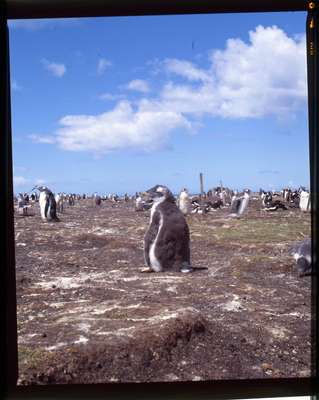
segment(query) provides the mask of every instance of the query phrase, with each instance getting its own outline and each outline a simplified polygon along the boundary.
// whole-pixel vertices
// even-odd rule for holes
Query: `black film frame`
[[[1,387],[5,389],[5,398],[15,399],[26,398],[35,399],[46,398],[55,399],[110,398],[125,399],[131,397],[141,399],[218,399],[309,395],[316,399],[318,392],[316,354],[316,347],[318,336],[316,313],[318,308],[318,292],[317,275],[312,277],[312,378],[272,379],[165,383],[104,384],[94,385],[16,386],[18,370],[16,304],[14,227],[13,216],[13,191],[10,84],[8,19],[119,16],[187,14],[223,13],[308,11],[306,24],[307,46],[308,110],[309,126],[310,180],[312,211],[311,226],[314,264],[316,269],[318,256],[318,216],[316,212],[318,208],[318,172],[319,168],[318,129],[319,112],[318,101],[319,85],[318,81],[319,63],[318,48],[319,22],[318,13],[319,1],[285,0],[259,0],[254,2],[250,0],[134,0],[39,0],[5,0],[0,2],[0,80],[1,84],[0,117],[0,228],[3,234],[1,242],[1,304],[2,310],[0,322],[5,334],[1,342],[2,358]]]

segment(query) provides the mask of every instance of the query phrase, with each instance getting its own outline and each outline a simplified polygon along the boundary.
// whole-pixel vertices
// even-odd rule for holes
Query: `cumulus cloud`
[[[99,99],[104,100],[117,100],[125,98],[126,97],[122,94],[114,94],[108,93],[104,93],[99,96]]]
[[[104,58],[100,58],[97,65],[97,71],[98,75],[102,75],[105,72],[106,68],[110,67],[113,64],[110,61]]]
[[[225,50],[215,50],[210,55],[210,67],[206,70],[200,69],[189,62],[173,60],[166,61],[166,70],[189,80],[203,82],[196,85],[170,83],[165,85],[162,94],[162,99],[169,106],[184,112],[191,112],[192,107],[195,113],[205,113],[226,118],[238,118],[261,117],[267,115],[280,115],[292,112],[306,102],[306,58],[305,35],[295,38],[291,38],[282,30],[275,26],[269,27],[258,26],[254,31],[249,31],[249,44],[240,39],[228,39]]]
[[[190,81],[209,81],[213,78],[209,72],[197,67],[192,63],[188,61],[184,60],[172,59],[166,59],[163,64],[167,72],[174,73],[183,77]]]
[[[156,150],[165,146],[169,135],[173,130],[179,127],[190,128],[190,124],[181,114],[167,110],[147,110],[140,107],[134,109],[131,103],[127,101],[121,101],[112,110],[105,113],[94,116],[90,115],[72,115],[63,117],[60,121],[61,128],[57,132],[57,141],[60,147],[65,150],[78,151],[89,151],[95,154],[103,154],[111,151],[123,149],[137,149],[147,151]]]
[[[126,88],[130,90],[133,90],[144,93],[148,93],[150,90],[149,85],[146,80],[136,79],[131,81],[127,84]]]
[[[27,136],[34,142],[37,143],[48,144],[52,144],[56,142],[56,138],[54,136],[44,135],[32,134]]]
[[[48,61],[47,59],[43,58],[41,61],[41,62],[45,68],[55,76],[60,78],[61,77],[66,73],[66,68],[64,64]]]
[[[298,106],[306,101],[306,54],[305,35],[296,39],[288,37],[284,31],[275,26],[265,28],[259,25],[255,31],[249,31],[250,44],[246,44],[241,39],[231,39],[227,41],[227,48],[223,51],[216,51],[211,55],[212,67],[217,83],[217,94],[221,98],[219,112],[224,117],[256,117],[271,114],[278,114],[295,110]]]
[[[33,140],[44,143],[56,143],[63,149],[73,151],[88,151],[99,155],[111,151],[129,148],[149,151],[162,148],[167,144],[169,137],[175,129],[181,128],[194,131],[201,123],[201,118],[205,116],[231,119],[246,118],[258,118],[270,115],[281,117],[293,115],[298,109],[306,104],[306,56],[305,35],[290,37],[282,30],[276,26],[268,27],[258,26],[255,30],[249,32],[249,40],[246,42],[241,39],[229,39],[224,49],[211,51],[206,69],[187,60],[165,59],[160,62],[156,59],[156,67],[160,68],[165,79],[156,96],[149,96],[150,89],[147,80],[136,79],[129,82],[124,88],[140,92],[141,98],[133,103],[121,98],[122,94],[103,93],[99,99],[110,100],[119,100],[114,107],[99,115],[71,115],[63,117],[59,122],[61,128],[52,136],[46,137],[33,135]]]

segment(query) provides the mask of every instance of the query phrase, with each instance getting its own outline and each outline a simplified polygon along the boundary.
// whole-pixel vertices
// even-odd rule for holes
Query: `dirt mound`
[[[118,381],[144,381],[145,377],[151,381],[155,381],[171,377],[177,372],[172,367],[172,359],[179,360],[186,356],[199,344],[204,333],[210,336],[207,320],[195,309],[190,308],[177,311],[167,316],[159,316],[147,326],[134,329],[133,336],[121,336],[110,345],[99,344],[95,346],[76,345],[68,349],[69,363],[65,363],[65,351],[57,350],[52,358],[52,352],[43,353],[34,369],[30,368],[28,372],[29,378],[20,377],[20,384],[71,383]]]

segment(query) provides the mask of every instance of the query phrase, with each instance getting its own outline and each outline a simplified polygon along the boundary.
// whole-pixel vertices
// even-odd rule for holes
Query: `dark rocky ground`
[[[132,204],[123,203],[112,206],[110,202],[103,202],[101,207],[93,207],[90,200],[81,200],[61,214],[59,223],[45,223],[41,221],[37,203],[33,209],[35,215],[26,217],[16,215],[15,222],[18,322],[19,366],[19,384],[127,382],[261,378],[305,377],[310,375],[310,297],[311,277],[297,277],[295,263],[288,251],[290,245],[310,234],[310,215],[302,213],[299,209],[266,213],[258,200],[250,202],[248,214],[239,219],[228,219],[229,209],[224,209],[205,215],[192,215],[188,217],[191,235],[192,262],[194,266],[205,266],[209,269],[189,274],[174,273],[143,274],[138,271],[143,265],[143,237],[149,221],[149,212],[135,212]]]

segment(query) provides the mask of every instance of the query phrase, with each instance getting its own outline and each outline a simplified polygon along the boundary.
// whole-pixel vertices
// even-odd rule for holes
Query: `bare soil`
[[[130,382],[305,377],[310,376],[311,277],[298,278],[294,259],[289,254],[289,246],[310,234],[310,215],[295,209],[270,213],[261,210],[260,200],[251,200],[247,214],[240,219],[229,218],[229,209],[225,208],[206,215],[192,215],[187,218],[190,227],[192,264],[209,268],[189,274],[173,272],[144,274],[139,271],[144,265],[143,250],[143,238],[149,222],[149,212],[135,212],[132,203],[113,204],[105,200],[100,207],[93,206],[91,199],[78,201],[73,207],[67,207],[57,223],[42,223],[37,203],[33,208],[34,216],[15,216],[17,297],[18,311],[19,384]]]

